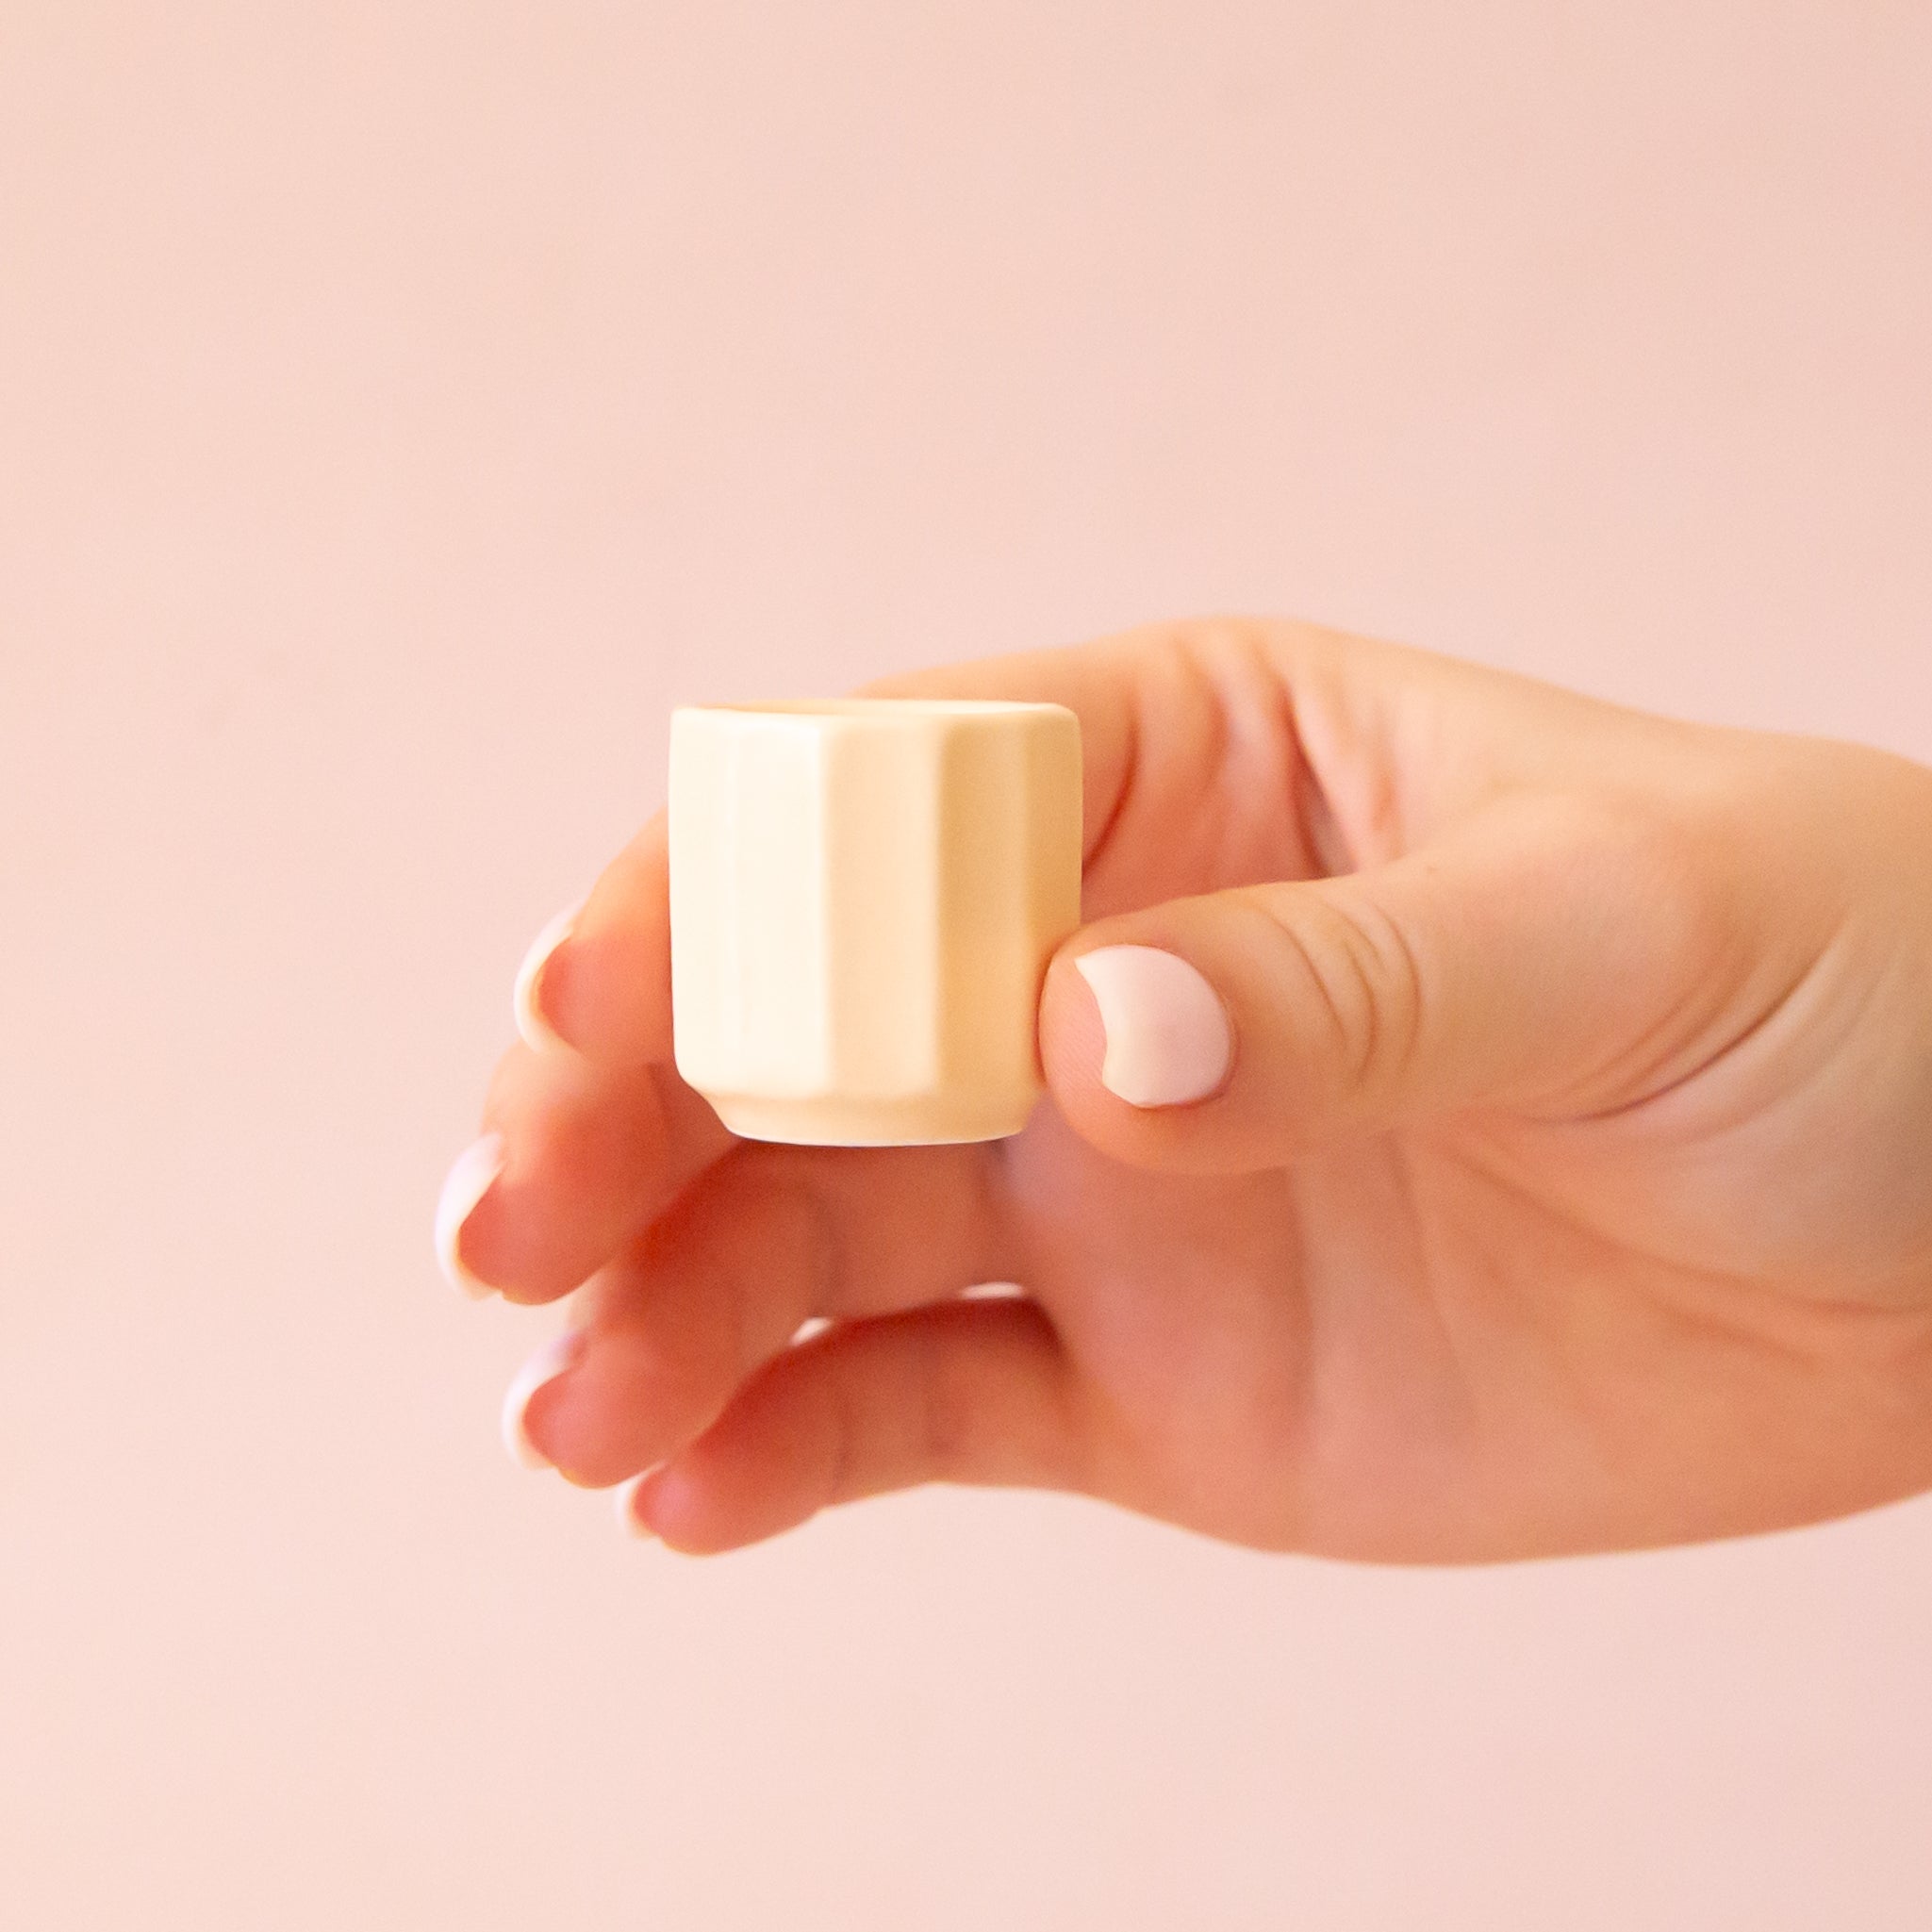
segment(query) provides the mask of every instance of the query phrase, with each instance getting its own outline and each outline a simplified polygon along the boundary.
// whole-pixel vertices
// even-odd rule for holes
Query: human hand
[[[438,1226],[447,1265],[523,1303],[581,1292],[572,1329],[520,1377],[506,1416],[517,1446],[588,1486],[622,1483],[625,1519],[686,1551],[722,1550],[788,1528],[826,1505],[934,1479],[1078,1490],[1238,1543],[1359,1559],[1456,1562],[1672,1543],[1798,1525],[1932,1488],[1932,772],[1870,750],[1667,722],[1427,654],[1286,623],[1212,621],[893,680],[875,694],[1050,700],[1081,715],[1086,763],[1084,919],[1048,969],[1038,1023],[1049,1097],[1012,1140],[936,1148],[813,1149],[735,1141],[672,1068],[663,817],[615,861],[554,949],[540,941],[519,991],[525,1039],[498,1066],[481,1141],[453,1172]],[[1003,1280],[1025,1298],[959,1297],[969,1285]]]

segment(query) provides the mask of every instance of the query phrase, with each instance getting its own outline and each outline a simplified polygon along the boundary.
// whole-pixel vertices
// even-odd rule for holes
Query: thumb
[[[1710,1018],[1708,1000],[1686,999],[1687,987],[1721,997],[1724,957],[1742,950],[1690,841],[1547,798],[1499,808],[1445,842],[1369,870],[1316,881],[1246,886],[1170,902],[1082,928],[1054,956],[1043,988],[1039,1031],[1043,1064],[1057,1103],[1078,1131],[1104,1151],[1141,1166],[1237,1172],[1279,1164],[1337,1136],[1372,1132],[1479,1104],[1545,1110],[1554,1117],[1620,1104],[1631,1084],[1669,1062],[1674,1014],[1689,1029]]]

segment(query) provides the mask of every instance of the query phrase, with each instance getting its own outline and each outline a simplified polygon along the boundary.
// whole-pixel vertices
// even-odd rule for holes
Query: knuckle
[[[1318,883],[1270,896],[1266,902],[1276,933],[1287,948],[1292,971],[1304,980],[1312,997],[1298,1003],[1316,1018],[1324,1035],[1320,1056],[1342,1068],[1346,1086],[1357,1091],[1379,1089],[1401,1079],[1421,1049],[1428,1005],[1422,957],[1400,921],[1358,883],[1344,891],[1325,891]]]

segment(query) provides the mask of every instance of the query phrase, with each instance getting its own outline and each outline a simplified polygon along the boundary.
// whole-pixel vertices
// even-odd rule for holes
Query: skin
[[[636,1526],[688,1552],[728,1549],[790,1527],[826,1505],[933,1480],[1077,1490],[1243,1544],[1391,1562],[1480,1561],[1677,1543],[1797,1526],[1932,1488],[1932,772],[1858,747],[1667,722],[1424,653],[1289,623],[1216,620],[893,680],[874,693],[1053,700],[1081,715],[1087,769],[1084,924],[1045,975],[1038,1032],[1049,1094],[1023,1135],[982,1146],[867,1151],[735,1143],[671,1068],[664,824],[654,819],[610,867],[534,993],[551,1044],[510,1050],[485,1109],[508,1164],[461,1230],[463,1264],[515,1302],[545,1302],[577,1289],[578,1359],[530,1399],[527,1438],[574,1482],[608,1486],[651,1469],[628,1504]],[[1122,941],[1177,951],[1214,984],[1236,1035],[1231,1074],[1193,1105],[1137,1110],[1102,1087],[1100,1018],[1072,956]],[[1017,1282],[1025,1298],[958,1298],[983,1281]],[[832,1326],[789,1346],[808,1316]]]

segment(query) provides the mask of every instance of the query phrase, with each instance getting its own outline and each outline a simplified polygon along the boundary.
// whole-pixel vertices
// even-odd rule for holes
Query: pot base
[[[759,1096],[708,1094],[704,1097],[729,1131],[745,1139],[789,1144],[835,1147],[883,1147],[983,1142],[1010,1136],[1024,1129],[1037,1094],[989,1098],[970,1095],[939,1095],[892,1098],[867,1098],[828,1096],[778,1098]]]

